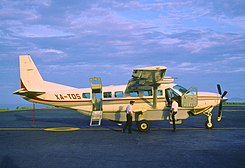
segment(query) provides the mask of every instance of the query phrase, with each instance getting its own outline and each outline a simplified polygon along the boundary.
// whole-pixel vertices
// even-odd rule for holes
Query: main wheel
[[[141,132],[147,132],[148,131],[150,127],[149,126],[149,122],[148,124],[147,120],[142,120],[138,122],[138,130]]]
[[[213,128],[213,124],[210,122],[206,121],[205,125],[206,129],[212,129]]]

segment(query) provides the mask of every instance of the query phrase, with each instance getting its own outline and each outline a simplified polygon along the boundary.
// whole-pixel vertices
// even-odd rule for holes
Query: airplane
[[[187,89],[177,84],[174,84],[174,78],[166,76],[165,75],[167,67],[163,66],[156,66],[133,69],[132,76],[127,85],[107,86],[102,86],[102,82],[101,78],[97,77],[90,78],[90,88],[77,88],[56,83],[45,81],[40,74],[30,55],[19,55],[20,69],[20,89],[12,93],[19,95],[26,100],[34,103],[38,103],[75,110],[86,116],[90,116],[90,126],[99,126],[102,119],[113,121],[120,123],[126,122],[126,108],[131,100],[135,100],[134,109],[133,121],[137,122],[138,131],[145,132],[150,129],[149,121],[160,120],[169,120],[171,124],[170,112],[171,106],[171,99],[173,98],[178,102],[179,106],[178,112],[176,115],[176,123],[181,124],[182,120],[186,119],[191,115],[195,116],[202,114],[208,117],[205,126],[208,130],[213,128],[212,117],[212,111],[215,106],[219,106],[217,121],[222,120],[222,102],[227,101],[226,95],[227,91],[222,93],[220,85],[217,85],[218,93],[204,92],[199,92],[195,86]]]

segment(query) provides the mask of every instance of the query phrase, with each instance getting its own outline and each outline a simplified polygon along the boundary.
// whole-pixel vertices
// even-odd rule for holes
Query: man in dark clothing
[[[130,103],[127,107],[126,109],[127,117],[127,121],[123,128],[123,134],[127,128],[128,129],[128,133],[132,133],[132,121],[133,107],[135,101],[130,101]]]
[[[171,113],[172,120],[173,124],[173,130],[175,131],[176,130],[175,119],[175,115],[177,114],[178,108],[178,104],[176,100],[172,98]]]

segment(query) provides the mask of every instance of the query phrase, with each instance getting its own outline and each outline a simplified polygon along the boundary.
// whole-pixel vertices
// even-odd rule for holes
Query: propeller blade
[[[218,123],[220,120],[221,122],[222,116],[218,117],[217,119]]]
[[[218,93],[221,95],[222,93],[220,84],[217,84]]]
[[[219,105],[218,114],[217,121],[221,121],[222,117],[222,104],[224,100],[223,99],[226,95],[228,92],[226,91],[224,91],[223,94],[221,88],[220,84],[217,84],[218,93],[220,94],[220,101]]]
[[[221,121],[222,115],[222,101],[220,101],[218,112],[218,116],[217,121]]]
[[[224,92],[221,97],[223,99],[224,96],[225,98],[225,95],[229,92],[225,91]]]

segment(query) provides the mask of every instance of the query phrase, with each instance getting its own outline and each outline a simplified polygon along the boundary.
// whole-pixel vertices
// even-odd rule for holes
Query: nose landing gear
[[[212,113],[208,111],[209,112],[202,113],[207,116],[207,122],[206,120],[205,124],[206,129],[212,129],[213,128],[212,117]]]

